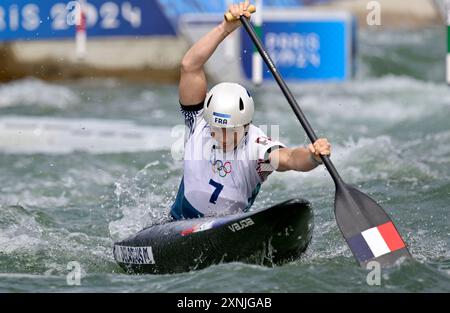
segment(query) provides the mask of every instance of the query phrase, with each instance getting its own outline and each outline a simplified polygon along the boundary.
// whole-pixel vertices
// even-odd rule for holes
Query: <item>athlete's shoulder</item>
[[[263,131],[264,127],[260,128],[252,124],[251,124],[249,129],[248,138],[248,147],[254,157],[256,154],[256,160],[267,160],[269,153],[277,149],[285,147],[285,145],[279,141],[279,138],[273,138],[270,136],[268,136],[264,130]]]
[[[272,141],[272,138],[268,136],[264,130],[256,126],[257,125],[250,124],[249,130],[248,132],[249,140],[250,144],[255,144],[264,145]]]
[[[250,123],[249,128],[249,132],[253,134],[262,134],[260,133],[264,134],[264,131],[259,127],[252,123]]]
[[[196,105],[192,105],[186,106],[180,102],[180,109],[185,121],[185,125],[188,127],[188,131],[187,135],[184,140],[186,140],[192,136],[199,128],[201,130],[205,128],[206,124],[203,114],[204,110],[202,102]]]

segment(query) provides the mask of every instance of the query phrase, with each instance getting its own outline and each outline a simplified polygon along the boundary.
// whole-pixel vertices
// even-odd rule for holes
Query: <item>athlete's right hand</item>
[[[240,23],[239,19],[242,15],[250,19],[251,15],[251,14],[248,10],[250,4],[249,0],[244,1],[246,2],[235,3],[230,5],[229,8],[229,12],[238,20],[230,21],[225,21],[225,30],[229,33],[230,33],[240,26],[241,23]]]

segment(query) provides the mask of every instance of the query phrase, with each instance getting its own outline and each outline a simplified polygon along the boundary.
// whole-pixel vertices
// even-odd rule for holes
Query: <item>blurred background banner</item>
[[[162,82],[176,83],[179,78],[179,65],[184,54],[195,41],[222,21],[224,12],[233,0],[77,0],[2,0],[0,6],[0,81],[7,81],[30,76],[46,79],[55,79],[93,77],[115,77]],[[252,0],[260,8],[252,19],[260,35],[286,79],[296,81],[346,81],[356,74],[357,38],[359,30],[381,31],[389,29],[418,29],[442,24],[446,15],[445,0]],[[218,49],[206,66],[207,73],[215,81],[231,80],[244,82],[250,79],[256,84],[266,81],[271,82],[272,77],[257,59],[258,56],[245,33],[235,31]],[[372,25],[368,19],[373,3],[380,6],[379,25]]]
[[[42,0],[38,2],[30,0],[2,0],[0,4],[0,40],[31,40],[65,38],[75,36],[75,22],[77,11],[76,3],[84,3],[76,1]],[[175,35],[175,31],[168,19],[163,13],[157,1],[137,0],[88,0],[83,5],[83,10],[86,16],[87,31],[90,37],[107,36],[138,36],[161,35]]]
[[[223,13],[227,6],[226,1],[222,0],[205,1],[191,0],[184,1],[162,0],[100,0],[78,1],[44,0],[39,1],[25,0],[3,0],[0,4],[0,40],[32,40],[62,38],[73,37],[75,32],[73,21],[76,14],[76,3],[83,3],[89,36],[138,36],[161,35],[176,35],[176,29],[171,25],[176,25],[178,19],[181,15],[191,13]],[[330,0],[293,0],[287,1],[274,0],[265,2],[267,6],[280,7],[293,7],[330,2]]]

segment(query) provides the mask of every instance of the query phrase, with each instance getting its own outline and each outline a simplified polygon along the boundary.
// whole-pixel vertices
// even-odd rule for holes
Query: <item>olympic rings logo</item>
[[[221,177],[225,177],[228,173],[231,173],[232,167],[231,168],[231,163],[228,161],[224,163],[220,160],[215,160],[213,163],[211,160],[212,165],[212,169],[214,173],[219,173],[220,178]]]

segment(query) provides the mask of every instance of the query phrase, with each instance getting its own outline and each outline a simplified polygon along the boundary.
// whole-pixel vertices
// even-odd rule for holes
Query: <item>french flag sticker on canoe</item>
[[[394,251],[404,248],[405,244],[396,229],[392,222],[389,222],[366,230],[352,237],[348,240],[348,244],[358,260],[361,262],[376,258]]]

